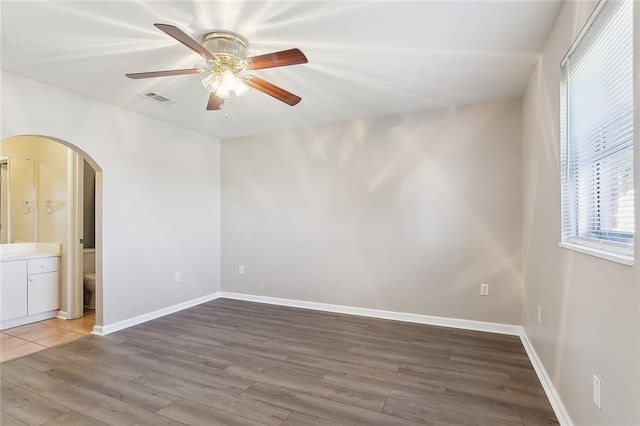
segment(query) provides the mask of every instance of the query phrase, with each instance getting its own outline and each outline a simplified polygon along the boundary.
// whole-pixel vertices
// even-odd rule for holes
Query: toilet
[[[84,248],[83,261],[84,304],[84,308],[95,309],[95,287],[96,283],[95,266],[95,248]]]
[[[95,291],[96,277],[95,273],[84,274],[84,304],[85,308],[95,309]]]

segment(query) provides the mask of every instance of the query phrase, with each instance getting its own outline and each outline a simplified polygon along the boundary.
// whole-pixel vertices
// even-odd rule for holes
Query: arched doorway
[[[59,242],[63,247],[60,265],[63,272],[60,282],[60,307],[58,318],[70,319],[82,317],[84,308],[84,285],[83,287],[85,249],[84,244],[86,229],[91,229],[91,249],[95,254],[95,326],[103,325],[102,269],[102,168],[89,154],[70,142],[48,135],[19,135],[1,139],[0,144],[0,157],[30,157],[37,162],[34,194],[36,211],[33,234],[33,242]],[[93,203],[94,211],[87,217],[94,220],[92,227],[85,227],[84,179],[85,167],[88,171],[95,172],[95,179],[91,182],[95,186]],[[47,221],[38,219],[38,217],[49,219]],[[20,242],[27,238],[23,235]]]

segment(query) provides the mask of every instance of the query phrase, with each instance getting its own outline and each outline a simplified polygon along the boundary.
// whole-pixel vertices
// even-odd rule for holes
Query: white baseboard
[[[240,300],[323,311],[377,318],[454,328],[461,329],[487,332],[510,335],[521,336],[522,326],[499,323],[486,322],[471,320],[417,314],[382,310],[305,301],[244,294],[223,291],[219,293],[219,297]]]
[[[65,320],[70,319],[69,313],[68,312],[59,310],[57,313],[57,314],[56,318],[63,319]]]
[[[316,310],[330,312],[415,323],[502,334],[520,336],[522,332],[522,327],[515,325],[425,315],[348,306],[296,300],[229,292],[218,292],[208,295],[121,321],[103,326],[94,326],[93,334],[100,335],[105,335],[176,312],[219,298],[224,298]]]
[[[220,292],[216,292],[211,294],[194,299],[174,305],[151,312],[111,324],[100,326],[94,326],[92,334],[103,336],[129,327],[155,319],[164,316],[216,299],[220,297]]]
[[[521,341],[538,377],[548,398],[560,425],[565,426],[571,426],[574,424],[571,419],[552,381],[527,335],[523,327],[520,337]]]

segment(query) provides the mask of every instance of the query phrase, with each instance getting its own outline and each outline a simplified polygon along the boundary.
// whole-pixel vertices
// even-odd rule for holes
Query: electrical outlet
[[[244,267],[243,265],[239,265],[238,268],[238,274],[239,274],[243,275],[244,273]]]
[[[180,272],[176,272],[175,275],[175,282],[180,282],[181,280],[181,274]]]
[[[601,403],[601,382],[599,378],[595,375],[593,375],[593,401],[594,403],[600,411],[602,410]]]
[[[541,308],[538,304],[537,309],[537,320],[540,325],[542,322],[542,317]]]
[[[484,284],[480,284],[480,295],[483,296],[488,296],[489,294],[489,284],[488,284],[482,283]]]

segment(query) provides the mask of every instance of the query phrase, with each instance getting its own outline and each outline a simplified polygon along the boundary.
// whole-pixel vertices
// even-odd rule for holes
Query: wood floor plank
[[[457,379],[463,381],[482,383],[488,380],[509,380],[507,372],[499,373],[499,374],[491,371],[470,369],[464,366],[461,366],[453,362],[432,366],[407,363],[402,363],[399,372],[411,377],[421,377],[427,379],[436,380],[442,382]]]
[[[153,425],[172,426],[179,425],[180,423],[139,407],[79,385],[72,385],[65,382],[54,388],[39,394],[44,398],[94,419],[110,425],[122,425],[131,424],[155,426]]]
[[[245,390],[254,382],[237,376],[230,376],[217,367],[210,367],[204,364],[197,364],[186,362],[174,357],[161,355],[156,353],[145,353],[128,358],[131,360],[148,367],[150,373],[152,371],[169,373],[175,376],[185,378],[204,385],[214,387],[220,389]]]
[[[21,421],[10,415],[3,412],[0,412],[0,425],[5,426],[25,426],[28,424]]]
[[[188,400],[212,407],[235,415],[239,415],[245,418],[268,424],[274,424],[273,419],[278,420],[274,423],[279,425],[291,411],[271,404],[245,397],[238,391],[234,392],[228,389],[223,390],[203,385],[194,381],[165,373],[153,372],[136,381],[138,381],[163,392],[171,393],[182,399]],[[264,419],[272,419],[267,423]]]
[[[450,351],[444,344],[440,347],[428,347],[416,348],[398,344],[398,345],[382,347],[375,347],[356,345],[349,347],[348,352],[352,353],[380,359],[387,359],[392,360],[396,363],[403,362],[419,362],[427,358],[437,358],[448,359],[450,355]]]
[[[153,372],[138,380],[150,386],[165,392],[170,392],[176,395],[181,399],[188,400],[236,415],[266,424],[279,424],[289,415],[290,411],[265,402],[252,399],[240,394],[240,391],[232,392],[211,387],[190,380],[164,373]]]
[[[463,348],[450,348],[450,359],[470,363],[482,365],[500,365],[504,367],[519,368],[527,368],[531,367],[530,361],[525,354],[499,352],[495,349]]]
[[[343,386],[358,391],[371,393],[386,397],[393,396],[400,398],[410,398],[419,395],[434,393],[445,394],[445,382],[428,379],[421,383],[401,380],[392,381],[381,378],[374,378],[345,373],[333,372],[329,372],[322,380],[325,382]]]
[[[486,381],[482,384],[477,383],[461,382],[451,380],[446,382],[445,392],[448,394],[465,396],[477,400],[491,402],[495,404],[502,404],[506,406],[535,410],[546,411],[550,409],[550,405],[544,393],[537,390],[532,390],[529,386],[528,390],[523,391],[522,388],[516,388],[515,384],[511,385],[503,383]]]
[[[160,410],[158,413],[165,416],[185,424],[206,426],[210,425],[229,426],[263,426],[266,424],[258,422],[220,410],[216,409],[212,407],[188,400],[179,399],[168,406]]]
[[[44,426],[103,426],[107,423],[102,422],[78,412],[74,411],[70,411],[45,423]]]
[[[8,382],[3,379],[0,386],[0,406],[3,412],[29,425],[40,425],[68,411],[65,407],[48,400],[35,393],[29,391]]]
[[[210,368],[218,369],[219,371],[233,364],[233,361],[222,358],[218,351],[213,348],[207,348],[200,345],[189,346],[188,342],[176,341],[175,340],[171,343],[165,341],[159,342],[148,336],[137,336],[139,337],[129,339],[123,344],[136,349],[141,353],[148,354],[161,354],[162,358],[166,360],[177,359],[196,365],[204,365]]]
[[[219,299],[105,336],[89,336],[2,364],[2,424],[45,424],[56,425],[131,424],[152,425],[203,424],[293,426],[442,424],[447,425],[516,425],[557,424],[556,418],[518,337],[224,299]],[[6,335],[1,341],[20,346],[19,338]],[[45,331],[28,328],[26,334]]]
[[[307,355],[292,355],[289,359],[293,364],[310,365],[317,365],[327,369],[332,373],[353,374],[351,375],[382,381],[389,383],[410,386],[417,390],[431,391],[436,387],[442,386],[437,379],[427,378],[419,376],[408,375],[401,372],[397,372],[373,368],[352,363],[328,359],[320,357],[314,357]]]
[[[387,415],[325,399],[320,397],[292,391],[284,387],[279,387],[256,382],[243,395],[290,409],[319,417],[346,425],[410,425],[415,423],[396,417],[392,417]]]
[[[292,412],[282,424],[282,426],[340,426],[340,424],[315,416],[303,413],[296,412]]]
[[[2,367],[13,364],[21,364],[32,368],[38,371],[43,372],[52,369],[57,363],[55,359],[55,355],[60,353],[61,347],[45,350],[44,350],[32,355],[15,360],[9,363],[2,364]],[[73,362],[73,359],[67,357],[59,358],[59,363],[69,362]],[[0,369],[0,375],[1,373],[1,367]]]
[[[491,363],[480,365],[461,361],[449,358],[445,360],[438,358],[426,358],[418,361],[409,362],[402,362],[399,371],[410,375],[414,375],[418,372],[423,372],[424,376],[436,378],[449,378],[451,372],[460,373],[466,373],[473,376],[481,376],[489,378],[500,378],[509,379],[509,373],[508,368]]]
[[[209,386],[165,372],[153,371],[134,381],[163,393],[170,394],[177,398],[189,399],[206,404],[207,402],[225,398],[228,398],[233,395],[239,395],[241,390],[231,391],[227,389],[223,390],[212,386]]]
[[[16,362],[4,364],[0,368],[0,372],[2,379],[15,385],[18,385],[25,389],[35,393],[39,393],[55,387],[58,382],[49,375],[27,365]]]
[[[541,426],[558,425],[559,423],[557,419],[554,414],[547,411],[534,411],[521,409],[520,411],[522,422],[524,426]]]
[[[488,425],[521,426],[522,424],[518,411],[497,410],[493,407],[473,406],[460,404],[460,400],[447,401],[446,396],[435,396],[424,397],[420,402],[407,401],[389,398],[383,412],[387,414],[413,421],[420,424],[433,425],[469,426]]]
[[[234,365],[225,370],[229,374],[251,379],[251,380],[275,386],[282,386],[297,392],[310,394],[322,397],[331,400],[375,411],[380,412],[386,400],[386,396],[338,384],[334,384],[330,382],[323,382],[319,378],[303,375],[298,372],[291,372],[287,370],[276,369],[251,368],[248,366]]]
[[[49,375],[61,382],[80,385],[99,393],[127,403],[134,406],[153,412],[169,404],[176,399],[173,395],[167,393],[159,392],[155,389],[144,385],[133,380],[129,380],[94,370],[88,367],[75,365],[61,365],[48,372]]]
[[[529,385],[533,387],[542,387],[539,379],[533,368],[509,368],[508,371],[509,378],[511,381]]]
[[[111,342],[106,340],[102,337],[93,335],[89,335],[65,345],[65,349],[69,350],[78,355],[91,356],[93,357],[100,356],[100,358],[112,358],[119,359],[136,353],[136,350],[123,345],[114,344]]]

